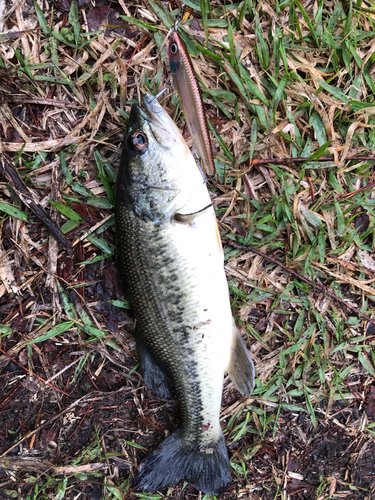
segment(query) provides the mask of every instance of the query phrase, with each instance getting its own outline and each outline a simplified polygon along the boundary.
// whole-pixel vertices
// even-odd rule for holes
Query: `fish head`
[[[179,180],[187,175],[189,170],[197,168],[189,149],[180,131],[167,112],[152,95],[146,94],[143,98],[143,108],[137,104],[133,104],[130,115],[124,145],[123,157],[129,182],[136,182],[149,187],[166,188],[172,186],[177,187]]]
[[[202,178],[194,159],[180,131],[168,114],[153,96],[146,94],[143,98],[143,108],[136,103],[132,106],[127,129],[117,185],[116,201],[125,200],[127,204],[131,206],[137,214],[146,219],[151,220],[157,224],[170,217],[184,206],[194,190],[196,183],[202,183]]]

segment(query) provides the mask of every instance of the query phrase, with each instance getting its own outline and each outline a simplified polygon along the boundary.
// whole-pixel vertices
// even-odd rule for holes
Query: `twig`
[[[365,266],[361,266],[352,262],[348,262],[338,258],[330,254],[327,255],[329,261],[330,260],[331,260],[338,264],[339,264],[349,269],[364,273],[375,278],[375,274],[374,270],[372,270]]]
[[[355,307],[349,304],[335,294],[329,291],[325,285],[321,285],[301,275],[297,272],[287,267],[276,259],[268,255],[253,247],[249,246],[240,245],[236,243],[229,239],[226,239],[225,242],[231,246],[235,248],[250,251],[268,260],[281,267],[285,271],[314,288],[325,293],[332,299],[336,301],[364,319],[374,325],[375,325],[375,320],[363,313]]]
[[[68,441],[70,441],[73,436],[77,431],[83,422],[89,412],[90,411],[93,404],[93,401],[91,401],[90,405],[83,416],[78,424],[70,436],[69,435]]]
[[[368,189],[373,189],[375,186],[375,182],[372,182],[354,191],[344,194],[339,195],[339,198],[348,198]]]
[[[311,192],[311,197],[313,203],[315,200],[315,194],[313,184],[310,177],[308,175],[307,178],[310,186]]]
[[[5,176],[7,180],[16,192],[22,201],[38,218],[45,226],[50,233],[54,236],[61,246],[67,250],[70,255],[72,251],[70,242],[66,238],[60,229],[44,210],[33,198],[33,194],[27,189],[19,175],[13,163],[5,154],[1,149],[1,144],[0,146],[0,173]]]
[[[53,389],[67,396],[70,396],[70,394],[58,388],[41,377],[34,373],[35,376],[40,380],[49,386]],[[28,373],[30,373],[30,370],[18,362],[2,349],[0,347],[0,352],[1,352],[6,356],[14,363],[16,364]]]
[[[13,449],[18,446],[18,445],[38,432],[43,428],[50,424],[54,421],[73,409],[77,406],[84,400],[88,397],[84,396],[73,403],[67,408],[63,410],[31,431],[5,451],[0,455],[0,459],[5,456]]]
[[[31,97],[27,95],[16,93],[7,95],[0,92],[0,103],[7,102],[13,102],[19,104],[34,104],[49,106],[69,108],[77,108],[81,107],[77,104],[66,100],[60,99],[43,98],[39,98]]]
[[[52,462],[35,457],[30,457],[19,456],[15,457],[7,457],[0,460],[0,467],[7,470],[26,471],[32,470],[41,473],[47,473],[49,470],[56,474],[62,474],[66,475],[104,470],[108,468],[108,465],[103,463],[90,463],[82,465],[75,465],[55,466]],[[3,488],[4,483],[0,484]],[[126,465],[129,462],[124,461]]]
[[[300,157],[296,158],[281,158],[259,159],[253,159],[250,163],[250,165],[263,165],[273,163],[301,163],[306,162],[310,159],[307,157]],[[357,160],[364,161],[375,161],[375,156],[345,156],[345,161]],[[310,161],[319,162],[334,161],[334,157],[321,157]]]
[[[78,362],[82,360],[82,359],[86,353],[85,354],[81,356],[71,363],[66,366],[61,370],[46,381],[43,383],[48,384],[53,380],[59,376]]]

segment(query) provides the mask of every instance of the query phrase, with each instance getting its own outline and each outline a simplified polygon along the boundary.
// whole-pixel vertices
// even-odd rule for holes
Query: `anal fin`
[[[164,372],[155,359],[143,339],[136,327],[135,335],[137,352],[141,370],[147,387],[153,391],[155,395],[163,399],[171,397],[172,386],[172,382],[168,375]]]
[[[254,391],[255,370],[253,362],[242,338],[233,320],[231,355],[229,363],[226,370],[231,379],[240,393],[245,396],[248,396]]]

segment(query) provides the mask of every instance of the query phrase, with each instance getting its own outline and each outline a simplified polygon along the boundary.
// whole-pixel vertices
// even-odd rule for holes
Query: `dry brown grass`
[[[233,482],[223,498],[280,499],[374,499],[375,367],[373,315],[375,303],[374,212],[374,161],[359,158],[373,155],[375,141],[374,96],[374,14],[371,2],[265,1],[247,0],[238,4],[206,3],[207,11],[194,12],[181,30],[189,45],[212,127],[218,175],[210,186],[225,246],[226,268],[236,320],[249,344],[259,376],[256,390],[250,398],[242,398],[226,379],[221,417],[233,466]],[[136,4],[122,0],[94,8],[92,3],[38,1],[39,11],[30,0],[8,0],[0,42],[1,155],[19,172],[30,198],[62,229],[73,251],[65,250],[45,228],[6,176],[0,184],[1,236],[0,259],[0,468],[0,496],[25,500],[68,499],[202,498],[189,486],[154,495],[134,493],[129,482],[143,455],[176,425],[175,403],[157,400],[144,386],[137,371],[132,326],[114,264],[113,190],[128,111],[143,91],[155,93],[171,81],[163,43],[176,14],[177,2],[141,1]],[[184,118],[175,92],[162,101],[184,131]],[[118,14],[129,16],[123,25],[102,30],[100,25],[119,23]],[[285,161],[255,165],[254,159],[273,159]],[[297,156],[309,159],[302,163],[289,161]],[[321,163],[319,157],[331,155],[333,160]]]

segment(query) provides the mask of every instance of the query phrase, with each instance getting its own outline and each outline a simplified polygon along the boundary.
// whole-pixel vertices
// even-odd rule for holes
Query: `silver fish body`
[[[207,494],[217,494],[224,491],[230,480],[230,465],[219,421],[224,372],[228,372],[241,392],[248,395],[253,390],[254,370],[251,359],[233,322],[226,279],[223,267],[223,252],[215,216],[204,180],[180,132],[169,116],[152,96],[146,95],[143,100],[146,113],[135,104],[131,112],[117,184],[116,205],[117,244],[119,265],[132,298],[132,303],[136,319],[136,338],[138,355],[146,383],[159,397],[169,396],[173,387],[180,406],[180,427],[142,462],[139,474],[134,483],[135,488],[153,491],[169,487],[185,480]]]

